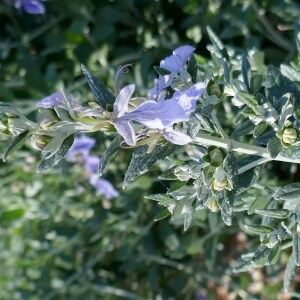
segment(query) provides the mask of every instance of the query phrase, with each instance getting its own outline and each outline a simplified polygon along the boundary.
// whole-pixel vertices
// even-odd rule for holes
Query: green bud
[[[43,109],[39,111],[37,118],[39,124],[42,129],[46,129],[50,127],[52,125],[58,122],[59,120],[57,116],[54,111],[55,110],[47,109]]]
[[[210,162],[212,166],[216,166],[217,167],[221,166],[227,154],[225,153],[227,152],[222,149],[214,147],[209,147],[208,150],[208,162]]]
[[[220,210],[216,197],[210,197],[206,203],[207,208],[212,212],[218,212]]]
[[[218,84],[214,83],[210,85],[209,85],[207,90],[209,95],[214,95],[219,98],[221,97],[223,93],[222,90],[221,86]]]
[[[31,144],[33,148],[39,150],[43,150],[51,140],[52,138],[52,137],[44,135],[37,134],[33,134],[31,138]]]
[[[298,136],[297,130],[294,128],[287,128],[283,130],[282,135],[282,140],[285,144],[289,145],[293,145],[295,142]]]

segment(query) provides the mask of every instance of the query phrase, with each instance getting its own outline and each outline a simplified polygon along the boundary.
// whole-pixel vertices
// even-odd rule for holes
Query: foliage
[[[220,286],[226,285],[226,294],[247,299],[255,294],[275,298],[282,286],[285,291],[298,289],[291,286],[299,262],[299,185],[297,181],[299,157],[300,46],[298,17],[299,5],[291,1],[264,1],[260,8],[255,1],[232,1],[231,5],[215,0],[202,3],[191,1],[113,1],[105,4],[101,1],[46,1],[46,15],[19,14],[7,1],[0,5],[0,16],[5,22],[1,42],[1,86],[0,126],[3,157],[1,172],[0,232],[1,248],[0,299],[95,299],[100,296],[109,299],[193,299],[203,293],[212,297],[221,296]],[[92,155],[100,156],[99,172],[112,182],[121,195],[113,201],[101,196],[88,184],[86,169],[78,162],[74,165],[63,159],[79,132],[90,133],[98,141]],[[265,281],[277,276],[272,292],[263,286],[258,290],[252,287],[248,273],[236,274],[262,267],[266,269]],[[180,121],[173,111],[162,115],[164,103],[182,103],[183,99],[189,98],[189,110],[184,106]],[[152,80],[155,75],[154,89],[161,78],[167,78],[168,84],[158,91],[155,105],[149,102],[147,93],[154,95]],[[191,43],[197,50],[183,59],[176,46]],[[176,48],[172,56],[168,56],[151,74],[150,68]],[[170,70],[178,56],[182,60],[178,70]],[[135,62],[128,73],[128,65],[115,71],[119,64]],[[289,31],[284,36],[277,30],[274,23]],[[31,150],[31,146],[43,152],[41,161],[38,153]],[[156,111],[150,119],[147,106]],[[133,88],[132,81],[136,83],[135,98],[132,98]],[[39,110],[35,111],[36,99],[40,99]],[[129,110],[123,105],[129,101]],[[128,129],[120,130],[120,124]],[[174,132],[181,138],[175,139]]]

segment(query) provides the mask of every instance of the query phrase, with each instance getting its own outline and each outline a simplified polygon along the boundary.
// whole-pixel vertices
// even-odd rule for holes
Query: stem
[[[266,162],[270,161],[270,159],[266,158],[262,158],[260,159],[259,159],[242,167],[238,169],[238,175],[239,175],[257,166]]]
[[[235,141],[230,139],[228,141],[223,139],[223,138],[214,137],[207,134],[197,134],[199,135],[195,138],[194,143],[202,145],[202,144],[215,146],[227,149],[231,148],[232,150],[240,153],[254,155],[262,157],[267,159],[271,161],[272,160],[287,162],[300,164],[300,159],[291,159],[283,156],[279,154],[276,158],[272,158],[266,148],[252,145]]]

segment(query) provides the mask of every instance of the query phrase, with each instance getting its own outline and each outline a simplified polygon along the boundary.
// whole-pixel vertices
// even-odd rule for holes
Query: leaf
[[[107,149],[104,152],[100,158],[98,171],[100,176],[102,176],[103,173],[106,165],[114,156],[118,152],[120,148],[120,144],[122,141],[122,137],[118,136],[111,142],[111,143]]]
[[[273,229],[269,227],[261,225],[244,225],[246,229],[255,234],[265,234],[269,233],[273,231]]]
[[[256,213],[260,215],[272,218],[280,219],[284,219],[288,217],[289,213],[289,211],[285,209],[256,209],[255,212]]]
[[[230,83],[230,79],[229,70],[227,65],[225,61],[224,60],[220,61],[222,62],[222,64],[224,72],[224,76],[227,83]]]
[[[292,280],[296,270],[296,265],[293,254],[292,256],[291,254],[287,264],[285,271],[284,278],[284,285],[283,283],[284,288],[283,288],[285,292],[288,292],[288,288],[290,287],[291,283]]]
[[[265,87],[266,95],[269,101],[274,104],[276,100],[280,99],[284,94],[289,93],[293,94],[295,98],[295,107],[299,107],[300,103],[300,92],[297,88],[297,85],[292,81],[286,77],[281,74],[279,70],[275,67],[273,66],[269,66],[267,70]]]
[[[85,65],[81,64],[81,67],[83,72],[87,79],[89,85],[92,91],[100,106],[104,109],[106,109],[107,104],[113,105],[115,101],[115,98],[113,94],[106,88],[104,84],[100,81],[93,75],[90,72]]]
[[[155,216],[154,220],[155,222],[163,219],[169,216],[170,216],[171,212],[167,209],[164,209],[164,210],[160,212],[160,213]]]
[[[40,162],[38,166],[37,171],[38,173],[46,171],[53,168],[58,165],[68,151],[71,147],[74,141],[74,134],[72,134],[66,138],[59,149],[50,155],[45,155]]]
[[[176,145],[169,143],[157,146],[153,152],[147,153],[148,146],[146,145],[140,147],[134,151],[130,164],[126,172],[123,185],[123,188],[129,183],[134,181],[139,176],[146,173],[152,166],[163,160],[168,156],[173,154],[177,147]]]
[[[168,70],[158,66],[155,66],[153,67],[156,72],[160,75],[162,75],[162,76],[171,74],[172,73]]]
[[[145,196],[145,199],[154,200],[152,201],[157,201],[159,205],[166,206],[172,205],[176,204],[176,200],[169,196],[170,195],[162,194],[151,194],[153,195],[149,195]]]
[[[300,147],[298,146],[292,146],[288,148],[283,148],[281,152],[279,153],[283,156],[288,157],[286,158],[296,159],[300,159]]]
[[[14,139],[6,150],[4,155],[3,157],[3,161],[7,161],[6,160],[8,156],[8,155],[13,153],[18,149],[24,144],[29,133],[29,131],[25,131],[20,134]]]
[[[23,114],[14,106],[10,104],[2,102],[0,102],[0,112],[13,116],[23,116]]]
[[[188,63],[187,68],[188,73],[191,75],[193,83],[195,83],[197,78],[197,62],[194,55],[192,54],[189,59]]]
[[[246,272],[254,269],[255,267],[254,262],[253,264],[252,260],[246,260],[248,261],[240,259],[235,267],[234,266],[233,272],[235,273]]]
[[[246,121],[240,125],[232,132],[231,137],[235,139],[241,136],[244,136],[251,133],[255,127],[255,125],[249,120]]]
[[[293,241],[292,254],[294,257],[295,264],[298,266],[300,265],[300,238],[297,232],[296,225],[293,231]]]
[[[267,145],[267,149],[271,157],[275,159],[280,152],[282,148],[282,145],[280,139],[276,136],[275,136],[270,139],[269,140]]]
[[[222,192],[217,193],[217,200],[219,207],[221,211],[221,216],[223,220],[226,225],[231,226],[232,224],[232,220],[233,206],[235,194],[235,190],[229,191],[225,189],[226,190],[220,191]]]
[[[271,131],[268,131],[262,135],[258,137],[257,137],[255,141],[259,144],[266,145],[268,144],[269,139],[275,136],[275,131],[273,130],[269,130]]]
[[[259,111],[257,107],[259,103],[257,99],[251,94],[247,92],[241,91],[240,91],[235,94],[235,96],[236,98],[243,103],[253,110],[255,113],[259,113]]]
[[[246,55],[243,55],[242,58],[242,64],[241,69],[243,80],[247,88],[248,92],[252,92],[253,84],[253,78],[252,74],[251,67],[247,58]]]
[[[268,257],[271,250],[271,249],[264,245],[260,245],[257,249],[252,259],[252,263],[253,262],[257,265],[265,265],[267,262]]]
[[[178,167],[176,166],[175,166],[170,169],[163,172],[163,173],[158,176],[158,179],[163,180],[170,180],[170,181],[174,180],[178,180],[176,176],[174,174],[174,170]]]
[[[223,163],[223,167],[225,172],[229,175],[230,180],[231,180],[233,185],[233,189],[236,189],[237,185],[237,178],[238,170],[238,166],[236,158],[232,152],[233,151],[229,151]]]
[[[278,261],[280,252],[281,251],[281,247],[280,243],[277,243],[271,250],[268,256],[267,261],[268,265],[274,264]]]
[[[281,66],[280,64],[280,70],[284,76],[285,76],[291,80],[300,82],[300,71],[299,71],[288,65],[286,65],[282,64]]]
[[[215,49],[220,56],[226,59],[230,58],[229,57],[227,51],[224,46],[220,39],[217,36],[209,26],[207,26],[207,32],[209,36],[210,41],[211,41],[215,48]]]
[[[261,122],[255,126],[255,128],[253,132],[253,136],[256,138],[262,134],[265,130],[267,127],[267,123],[264,121]]]
[[[293,183],[280,188],[275,192],[274,197],[275,200],[285,200],[283,201],[292,200],[300,200],[300,184],[298,183]]]

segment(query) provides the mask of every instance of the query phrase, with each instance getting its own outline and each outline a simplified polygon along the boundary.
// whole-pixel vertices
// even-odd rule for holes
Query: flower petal
[[[95,139],[88,137],[83,137],[85,136],[81,137],[76,137],[72,146],[69,150],[66,155],[66,159],[69,161],[73,162],[76,161],[77,155],[80,154],[82,155],[85,160],[88,156],[90,149],[95,146],[96,141]]]
[[[183,91],[176,91],[171,99],[174,100],[182,107],[186,114],[191,114],[196,108],[196,103],[199,98],[203,93],[205,90],[205,86],[203,82],[199,82],[194,85],[188,89]]]
[[[189,136],[181,132],[173,130],[171,127],[167,129],[164,134],[163,134],[165,138],[171,142],[171,143],[179,145],[185,145],[191,142],[192,142],[192,138]]]
[[[112,199],[118,196],[119,194],[113,186],[109,181],[98,177],[100,176],[95,174],[94,175],[90,177],[90,182],[97,190],[99,194],[104,196],[109,199]]]
[[[178,105],[176,101],[170,100],[160,102],[150,101],[143,102],[139,107],[132,111],[124,115],[123,118],[128,120],[132,120],[142,124],[149,128],[162,129],[166,128],[178,122],[187,121],[188,117],[187,115],[180,105]]]
[[[122,88],[116,99],[116,100],[114,104],[114,115],[118,116],[116,117],[121,117],[124,113],[128,111],[128,103],[135,89],[135,85],[133,83]]]
[[[178,74],[180,70],[186,63],[192,52],[196,49],[191,46],[187,45],[186,46],[182,46],[178,48],[173,51],[173,55],[168,57],[161,61],[160,66],[161,67],[166,69],[171,72]]]
[[[23,0],[23,8],[27,13],[32,14],[44,14],[45,12],[45,8],[43,4],[38,0]]]
[[[119,119],[114,122],[114,125],[118,133],[122,136],[124,140],[128,145],[133,146],[136,144],[136,138],[135,133],[132,126],[129,122],[128,120],[123,120]]]
[[[172,74],[167,74],[169,75],[160,75],[159,78],[154,80],[154,87],[151,89],[150,90],[148,94],[149,98],[153,100],[157,99],[162,91],[166,88],[171,85],[173,81],[173,77]]]
[[[184,63],[185,64],[189,58],[191,54],[195,51],[195,48],[191,46],[187,45],[174,49],[176,50],[173,51],[173,55],[178,55]]]
[[[93,174],[98,173],[99,164],[100,160],[98,156],[94,155],[88,155],[85,161],[85,167],[89,174]]]

